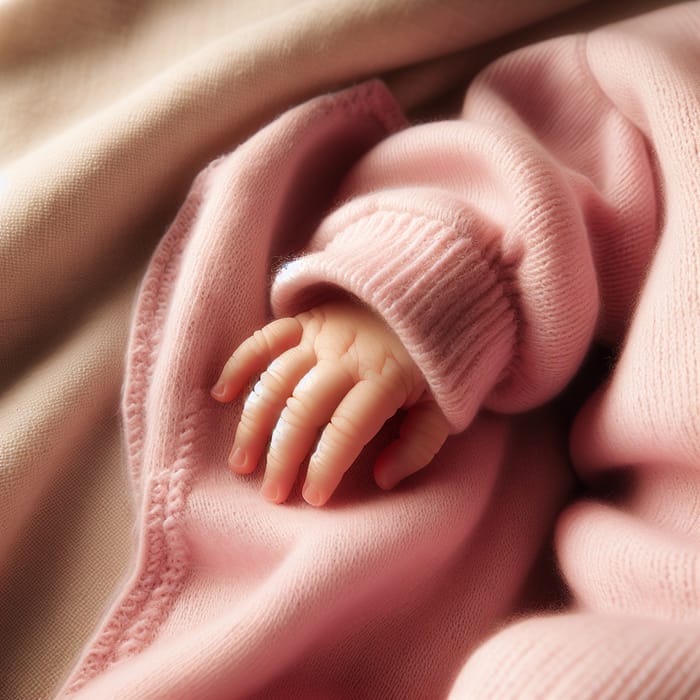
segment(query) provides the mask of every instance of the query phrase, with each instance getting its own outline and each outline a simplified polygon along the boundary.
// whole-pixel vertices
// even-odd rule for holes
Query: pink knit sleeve
[[[387,138],[366,154],[346,177],[338,198],[339,205],[322,222],[303,255],[280,269],[273,286],[273,309],[277,315],[291,314],[317,302],[338,287],[376,309],[394,328],[426,376],[433,395],[456,430],[465,428],[482,405],[504,413],[525,410],[552,398],[571,379],[595,335],[613,342],[620,340],[655,244],[658,229],[657,190],[648,141],[643,131],[606,96],[588,68],[585,36],[553,40],[509,55],[481,74],[468,92],[460,119],[411,127]]]

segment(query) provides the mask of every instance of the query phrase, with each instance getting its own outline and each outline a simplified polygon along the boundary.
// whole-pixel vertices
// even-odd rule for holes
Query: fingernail
[[[391,480],[385,476],[375,476],[375,481],[379,487],[383,490],[387,491],[393,489],[396,483]]]
[[[306,484],[303,489],[302,493],[304,500],[308,503],[313,506],[320,506],[322,503],[322,498],[320,493],[318,489],[312,485]]]
[[[264,481],[261,489],[261,493],[266,500],[277,503],[280,499],[280,491],[278,486],[274,482],[270,481]]]
[[[244,450],[240,447],[235,447],[235,448],[229,457],[229,464],[231,468],[235,470],[239,470],[246,466],[246,454]]]
[[[226,383],[220,380],[215,385],[210,391],[211,395],[215,398],[223,398],[225,394],[226,390]]]

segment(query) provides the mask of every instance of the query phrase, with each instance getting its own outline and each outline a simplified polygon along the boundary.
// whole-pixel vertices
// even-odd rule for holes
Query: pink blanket
[[[78,698],[640,698],[700,697],[700,127],[700,3],[693,2],[609,28],[528,48],[494,64],[470,88],[460,120],[410,128],[388,91],[378,82],[314,100],[287,113],[201,173],[147,270],[132,328],[123,405],[132,485],[139,505],[139,548],[131,576],[69,680],[64,695]],[[232,348],[271,315],[305,307],[332,286],[352,291],[399,327],[412,313],[418,326],[401,330],[445,412],[459,429],[428,469],[386,494],[371,479],[372,457],[391,436],[391,424],[367,449],[327,507],[312,509],[295,493],[283,507],[269,504],[258,495],[260,474],[235,478],[223,467],[240,405],[221,408],[210,399],[208,390]],[[449,252],[421,265],[433,275],[427,292],[401,276],[406,230]],[[585,357],[595,342],[608,348],[610,371],[598,390],[582,402],[592,387]],[[460,333],[434,331],[454,309]],[[306,247],[301,257],[276,276],[270,297],[271,271]],[[495,279],[488,287],[465,283],[475,272]],[[390,210],[396,219],[359,227]],[[570,441],[564,409],[576,411]],[[577,374],[575,390],[553,400]]]

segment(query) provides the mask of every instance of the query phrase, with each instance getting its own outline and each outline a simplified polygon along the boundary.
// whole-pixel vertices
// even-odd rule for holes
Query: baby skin
[[[275,320],[253,334],[237,348],[227,362],[210,394],[221,403],[232,402],[256,375],[260,377],[244,404],[228,462],[233,472],[241,474],[253,473],[267,447],[266,465],[261,491],[267,500],[280,504],[287,499],[307,455],[311,454],[302,493],[307,502],[315,507],[325,504],[363,448],[399,409],[407,410],[396,439],[381,452],[374,466],[374,481],[385,490],[427,465],[445,442],[450,428],[438,406],[430,397],[424,377],[396,335],[378,315],[357,301],[345,300],[323,304],[294,317]]]

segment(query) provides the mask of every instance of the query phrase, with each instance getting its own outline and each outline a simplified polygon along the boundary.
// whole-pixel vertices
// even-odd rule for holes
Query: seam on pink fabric
[[[113,663],[143,650],[152,640],[159,626],[164,620],[170,605],[178,593],[188,571],[188,549],[177,521],[184,511],[193,475],[192,457],[197,440],[203,439],[206,410],[202,406],[204,392],[197,392],[190,401],[182,421],[183,428],[178,440],[175,460],[153,477],[149,484],[148,510],[144,519],[143,536],[145,565],[128,596],[122,601],[85,660],[81,672],[69,686],[68,693],[73,693]]]
[[[204,439],[207,410],[204,403],[205,393],[197,390],[188,400],[182,419],[174,461],[153,477],[150,504],[144,530],[151,532],[149,564],[145,568],[140,586],[149,593],[140,608],[140,619],[136,619],[139,612],[134,613],[131,626],[123,629],[119,640],[115,640],[113,655],[117,659],[137,653],[152,640],[152,636],[164,619],[168,606],[176,595],[187,572],[188,552],[183,534],[178,526],[178,519],[184,511],[194,471],[192,459],[197,441]]]
[[[341,109],[352,115],[360,114],[371,118],[384,130],[391,133],[406,127],[408,123],[393,95],[384,82],[378,79],[363,83],[354,88],[352,92],[339,95],[323,107],[323,114],[329,115]]]
[[[122,399],[125,428],[127,435],[127,456],[131,477],[136,487],[140,482],[145,420],[145,395],[151,379],[155,357],[154,353],[159,344],[168,303],[168,292],[174,283],[177,264],[183,253],[187,237],[186,235],[164,239],[161,250],[151,263],[152,269],[140,292],[140,304],[139,319],[135,322],[128,369],[130,379]],[[184,206],[174,223],[175,227],[185,232],[189,230],[196,217],[202,202],[201,192],[195,190],[194,195]]]
[[[74,693],[118,658],[123,637],[134,627],[136,616],[145,608],[149,598],[156,589],[162,601],[174,594],[173,586],[182,574],[182,547],[177,541],[175,519],[184,507],[185,471],[181,463],[173,475],[167,468],[153,478],[148,513],[144,520],[141,544],[145,550],[143,557],[146,564],[126,597],[118,603],[81,664],[75,677],[70,680],[66,690],[68,694]],[[130,352],[129,379],[123,399],[128,463],[135,488],[140,482],[145,432],[145,401],[168,304],[169,293],[175,282],[178,259],[182,256],[188,236],[202,202],[204,187],[194,189],[173,223],[173,232],[180,235],[166,236],[152,261],[150,272],[141,289]],[[168,577],[167,542],[169,537],[177,552],[174,562],[177,575]],[[159,617],[156,611],[149,611],[150,625],[136,630],[136,636],[143,642]],[[180,445],[177,452],[181,460],[187,456]],[[169,492],[174,486],[175,498],[169,498]],[[164,567],[164,571],[158,580],[158,570]],[[144,505],[150,496],[144,492]],[[209,173],[217,161],[204,172]],[[126,648],[133,654],[136,648]]]

